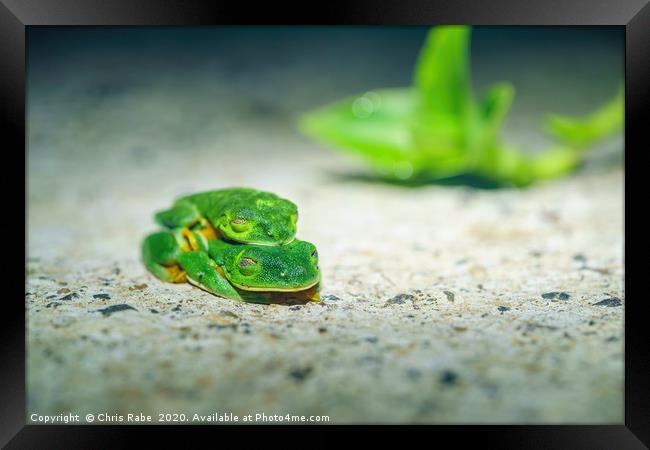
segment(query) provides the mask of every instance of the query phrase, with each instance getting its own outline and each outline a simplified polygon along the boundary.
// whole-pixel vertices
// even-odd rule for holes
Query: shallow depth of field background
[[[481,190],[469,186],[436,184],[415,189],[361,181],[364,165],[301,136],[294,125],[299,114],[340,98],[378,88],[407,85],[427,28],[331,27],[299,28],[37,28],[28,29],[28,161],[27,365],[28,413],[205,413],[328,414],[333,422],[613,423],[623,421],[623,200],[622,139],[613,139],[591,152],[583,169],[569,177],[523,189]],[[213,296],[189,285],[164,284],[146,272],[138,255],[142,237],[155,229],[152,213],[168,206],[180,193],[247,185],[292,199],[299,207],[298,237],[317,244],[323,273],[323,302],[300,306],[242,304]],[[612,27],[476,27],[472,36],[472,72],[477,96],[491,83],[510,80],[518,91],[505,128],[506,139],[523,149],[540,150],[548,144],[539,124],[544,113],[585,114],[612,97],[623,76],[623,31]]]

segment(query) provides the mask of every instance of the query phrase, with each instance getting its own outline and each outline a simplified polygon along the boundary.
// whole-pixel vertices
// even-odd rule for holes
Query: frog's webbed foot
[[[187,281],[213,294],[232,299],[241,300],[242,298],[238,292],[227,280],[220,272],[217,265],[209,258],[208,254],[202,251],[189,251],[178,256],[178,262],[187,275]]]
[[[185,273],[178,264],[177,259],[182,252],[174,235],[168,232],[159,232],[151,234],[145,238],[142,247],[143,260],[147,269],[160,279],[167,282],[180,283],[186,281]]]
[[[171,209],[161,211],[155,214],[155,221],[162,226],[171,229],[176,228],[189,227],[195,224],[201,220],[201,216],[197,208],[194,204],[187,202],[176,203]]]

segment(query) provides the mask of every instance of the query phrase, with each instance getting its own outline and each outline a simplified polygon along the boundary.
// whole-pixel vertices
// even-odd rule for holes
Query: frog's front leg
[[[167,228],[177,236],[181,233],[188,242],[191,250],[195,250],[199,248],[205,249],[205,245],[201,245],[197,240],[203,241],[216,239],[219,237],[219,233],[209,222],[206,218],[202,216],[197,208],[194,204],[186,202],[180,202],[170,209],[158,212],[155,216],[155,221],[160,225]],[[182,250],[187,251],[186,245],[182,245]]]
[[[236,300],[243,300],[240,294],[219,271],[215,262],[202,250],[186,252],[178,255],[178,261],[180,265],[186,272],[188,282],[197,286],[213,294]]]
[[[176,237],[171,232],[159,232],[148,235],[145,239],[142,246],[143,259],[147,269],[160,279],[167,282],[180,283],[186,281],[185,273],[178,264],[177,258],[183,251],[180,246]]]
[[[193,203],[185,202],[176,203],[172,208],[162,211],[155,214],[155,221],[162,226],[170,229],[177,228],[190,227],[199,222],[202,218],[198,209]]]

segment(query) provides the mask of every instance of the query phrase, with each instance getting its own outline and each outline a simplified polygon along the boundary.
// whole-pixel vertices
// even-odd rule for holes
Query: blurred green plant
[[[469,50],[470,26],[440,26],[430,30],[415,67],[413,87],[378,90],[347,98],[303,115],[298,124],[303,133],[342,150],[360,155],[383,179],[407,181],[414,179],[438,180],[464,174],[478,175],[501,184],[524,186],[538,180],[554,178],[569,173],[580,164],[585,150],[599,141],[618,132],[622,128],[624,111],[622,86],[612,100],[591,114],[581,117],[548,115],[543,129],[557,141],[555,146],[539,153],[524,153],[502,142],[501,129],[514,97],[514,88],[509,83],[497,83],[490,88],[480,103],[473,100],[469,65]]]

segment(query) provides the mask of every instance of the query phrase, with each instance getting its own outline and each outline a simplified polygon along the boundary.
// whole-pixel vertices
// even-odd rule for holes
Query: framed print
[[[17,286],[5,299],[2,442],[10,448],[101,447],[120,441],[139,425],[136,433],[238,430],[248,424],[303,431],[341,425],[429,425],[461,442],[471,435],[497,448],[643,448],[648,445],[648,338],[641,307],[641,265],[627,263],[643,247],[642,219],[628,217],[640,209],[632,199],[643,187],[644,121],[648,103],[650,8],[644,0],[617,2],[404,2],[329,4],[313,10],[275,6],[256,9],[228,3],[27,1],[4,0],[0,6],[3,120],[7,126],[5,200],[25,215],[24,237],[17,230],[13,210],[2,225],[7,239],[25,254],[24,289],[20,292],[14,248],[6,250],[7,285]]]

